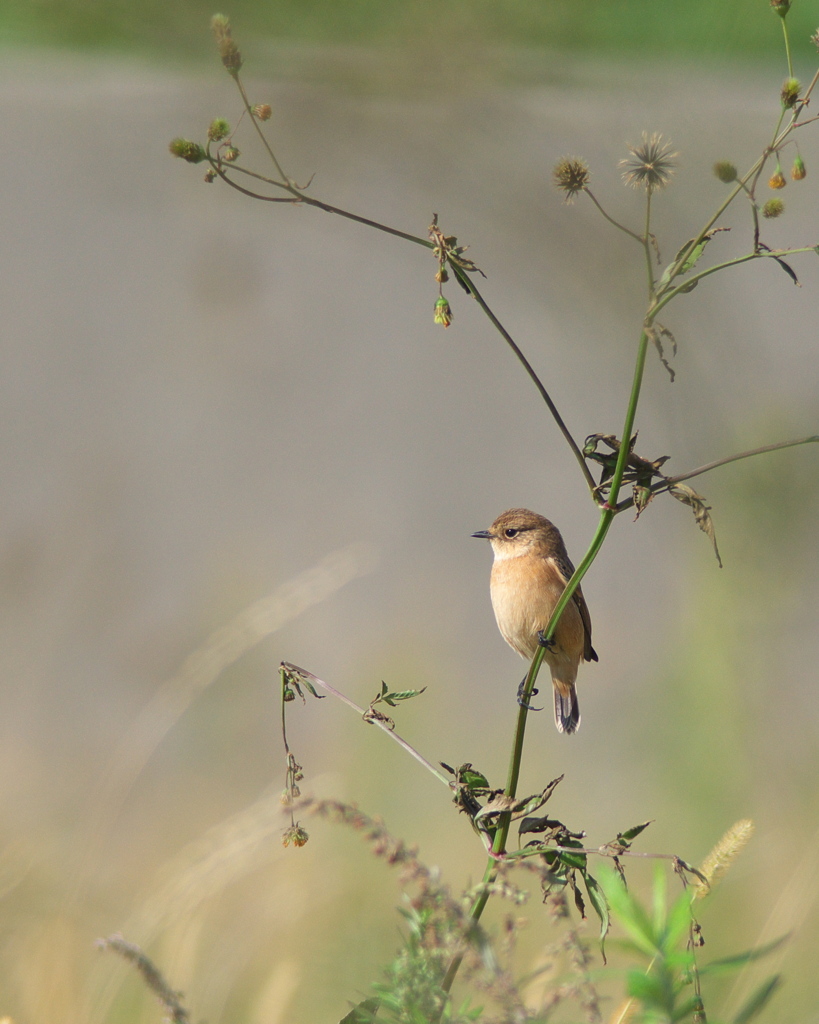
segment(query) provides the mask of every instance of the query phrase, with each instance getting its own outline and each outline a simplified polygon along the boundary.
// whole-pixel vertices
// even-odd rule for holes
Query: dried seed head
[[[272,112],[271,108],[269,104],[257,104],[251,110],[258,120],[262,121],[266,121],[270,119]]]
[[[227,162],[234,162],[240,155],[240,151],[236,148],[232,146],[226,146],[222,153],[222,158]]]
[[[209,169],[206,173],[203,180],[207,183],[213,183],[217,176],[216,172],[212,169]]]
[[[644,131],[641,144],[628,147],[633,157],[619,161],[624,169],[623,178],[626,185],[635,188],[644,188],[650,192],[663,188],[668,184],[674,172],[676,152],[670,152],[671,143],[664,140],[662,135],[658,133],[649,134]]]
[[[206,153],[202,146],[189,140],[182,138],[175,138],[169,145],[169,150],[173,156],[180,158],[192,163],[198,163],[206,158]]]
[[[773,198],[766,201],[762,208],[763,217],[770,219],[775,219],[783,213],[785,208],[784,202],[781,199]]]
[[[803,180],[806,176],[806,168],[801,156],[796,155],[791,170],[791,178],[794,180]]]
[[[211,26],[223,64],[228,71],[235,77],[243,64],[241,55],[235,42],[232,38],[229,20],[226,16],[219,14],[213,16]]]
[[[297,823],[288,828],[284,833],[282,839],[282,844],[286,847],[292,843],[297,847],[302,847],[307,843],[309,836],[306,830]]]
[[[590,173],[588,167],[583,160],[576,158],[563,158],[555,166],[553,170],[553,185],[565,193],[565,199],[567,203],[572,203],[576,195],[587,187],[590,180]]]
[[[723,183],[731,183],[737,179],[737,169],[735,165],[728,161],[720,161],[714,164],[713,171],[716,177]]]
[[[726,873],[736,858],[752,837],[755,829],[753,821],[749,819],[744,819],[737,822],[729,828],[706,857],[700,869],[701,874],[705,876],[706,882],[699,881],[695,884],[697,897],[705,897]]]
[[[782,86],[781,93],[781,99],[783,106],[787,109],[793,108],[798,100],[801,83],[796,79],[791,77],[785,80]]]

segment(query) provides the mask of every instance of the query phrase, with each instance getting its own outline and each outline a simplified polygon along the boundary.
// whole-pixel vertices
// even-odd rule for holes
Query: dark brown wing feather
[[[592,646],[591,639],[592,631],[590,615],[581,587],[578,586],[573,595],[573,599],[579,611],[584,628],[584,661],[598,661],[598,655]],[[566,583],[574,573],[574,567],[564,550],[556,555],[555,560]]]

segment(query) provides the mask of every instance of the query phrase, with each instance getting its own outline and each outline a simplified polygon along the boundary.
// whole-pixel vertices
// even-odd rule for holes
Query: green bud
[[[781,199],[775,198],[766,201],[762,208],[763,217],[770,219],[774,219],[779,217],[783,213],[785,208],[784,203]]]
[[[192,163],[199,163],[206,158],[206,153],[202,146],[189,140],[182,138],[175,138],[169,145],[169,150],[173,156],[180,158]]]
[[[216,118],[211,123],[208,129],[208,137],[211,141],[218,142],[230,134],[230,126],[227,120],[223,118]]]
[[[735,165],[728,161],[719,161],[713,165],[713,171],[716,177],[723,183],[731,183],[737,179],[737,169]]]
[[[436,300],[434,315],[434,322],[441,325],[445,328],[451,325],[453,318],[452,312],[448,302],[442,295]]]
[[[784,107],[789,109],[794,107],[798,99],[801,86],[800,82],[794,78],[787,78],[783,84],[781,91],[781,100]]]

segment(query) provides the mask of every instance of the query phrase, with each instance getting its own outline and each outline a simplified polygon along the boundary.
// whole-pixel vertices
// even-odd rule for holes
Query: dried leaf
[[[711,507],[705,504],[705,499],[691,488],[684,484],[676,483],[669,487],[669,493],[677,499],[692,508],[698,526],[711,539],[719,566],[723,567],[719,553],[715,535],[715,531],[712,519],[710,515]]]
[[[677,345],[675,337],[669,329],[658,323],[654,323],[645,326],[645,331],[655,347],[662,363],[669,374],[672,384],[675,379],[675,372],[665,357],[662,339],[666,338],[670,341],[672,348],[672,356],[676,356],[677,350]]]
[[[801,287],[801,285],[795,272],[790,265],[781,258],[773,255],[773,258],[791,279],[796,286]]]

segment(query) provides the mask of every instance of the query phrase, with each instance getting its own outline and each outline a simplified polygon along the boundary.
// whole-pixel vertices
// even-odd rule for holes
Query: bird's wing
[[[598,656],[591,643],[592,628],[590,614],[580,586],[573,592],[573,599],[579,611],[584,628],[584,661],[598,661]],[[556,555],[555,562],[566,584],[576,570],[571,561],[565,553]]]

